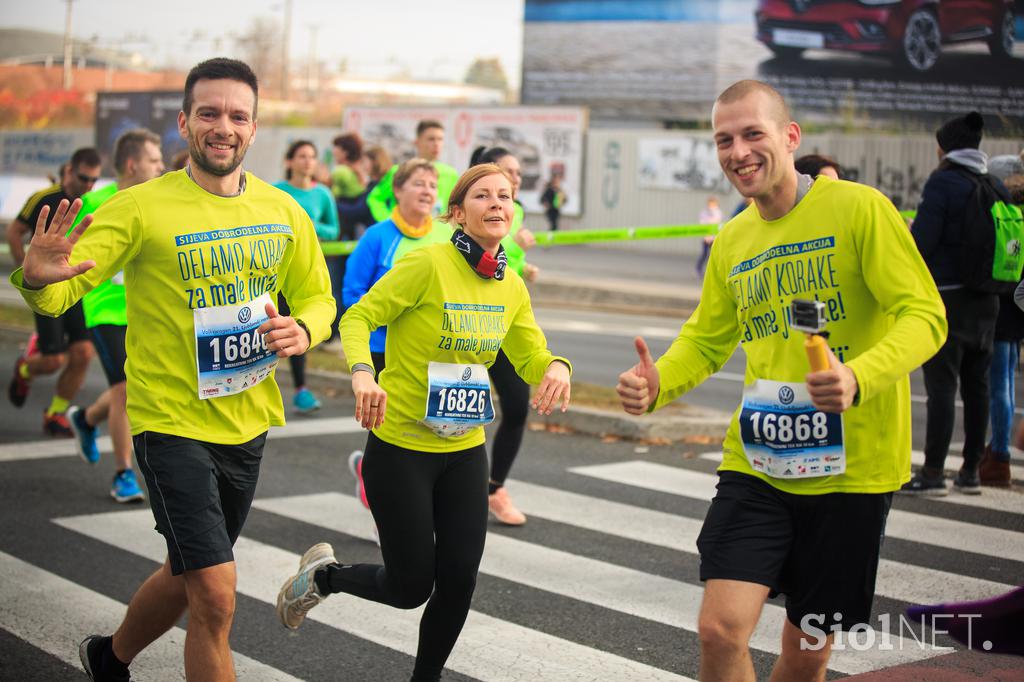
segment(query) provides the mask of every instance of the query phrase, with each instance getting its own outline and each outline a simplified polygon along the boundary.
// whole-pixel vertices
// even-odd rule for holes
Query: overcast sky
[[[305,64],[310,54],[311,26],[317,26],[317,59],[333,68],[346,58],[351,74],[384,76],[403,66],[416,77],[460,80],[475,57],[499,57],[511,84],[518,87],[521,67],[523,0],[292,0],[291,56],[294,64]],[[283,26],[285,0],[252,0],[248,2],[213,0],[73,0],[72,32],[76,39],[87,40],[97,36],[99,43],[147,53],[155,64],[171,64],[186,68],[204,58],[221,55],[231,56],[236,42],[228,37],[217,44],[214,37],[246,32],[255,16],[274,18]],[[37,29],[64,32],[65,0],[0,0],[0,27]],[[193,38],[199,32],[207,37]]]

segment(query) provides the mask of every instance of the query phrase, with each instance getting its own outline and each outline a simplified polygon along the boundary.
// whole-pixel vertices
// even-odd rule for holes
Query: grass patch
[[[7,304],[0,304],[0,325],[15,327],[29,331],[34,330],[35,326],[33,313],[30,309],[23,305]]]
[[[348,365],[346,360],[343,355],[333,353],[323,352],[315,348],[306,354],[307,362],[307,367],[313,370],[317,370],[348,374]]]

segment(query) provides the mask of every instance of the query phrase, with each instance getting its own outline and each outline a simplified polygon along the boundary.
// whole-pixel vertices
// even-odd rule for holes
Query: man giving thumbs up
[[[748,644],[769,593],[786,594],[786,615],[772,680],[824,680],[831,647],[830,631],[866,624],[871,612],[880,546],[892,493],[910,478],[910,414],[908,373],[934,354],[947,335],[942,301],[914,243],[891,202],[871,187],[824,177],[813,178],[796,172],[793,156],[802,135],[781,95],[765,83],[741,80],[719,95],[712,113],[715,146],[725,177],[753,204],[726,224],[711,248],[699,305],[667,352],[655,362],[642,339],[635,340],[639,363],[619,377],[617,390],[625,411],[636,415],[667,405],[718,371],[741,344],[746,357],[743,398],[725,437],[716,493],[697,541],[705,590],[698,625],[701,644],[700,680],[755,680]],[[818,300],[824,308],[830,334],[829,369],[811,373],[802,336],[791,324],[789,308],[793,298]]]

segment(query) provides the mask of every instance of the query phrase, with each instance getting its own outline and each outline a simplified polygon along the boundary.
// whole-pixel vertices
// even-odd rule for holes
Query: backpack
[[[967,288],[986,293],[1012,294],[1020,281],[1024,265],[1024,217],[1020,207],[1014,205],[1005,187],[989,174],[979,175],[968,170],[958,168],[962,175],[971,180],[973,188],[965,206],[963,226],[960,271],[962,281]]]

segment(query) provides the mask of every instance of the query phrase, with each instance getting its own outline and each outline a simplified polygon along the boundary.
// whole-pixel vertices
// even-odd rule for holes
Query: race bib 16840
[[[268,293],[247,304],[220,306],[194,310],[194,319],[198,373],[198,395],[201,400],[240,393],[259,383],[271,375],[278,362],[275,352],[268,349],[262,336],[257,330],[268,318],[265,311],[266,304],[271,302]]]

